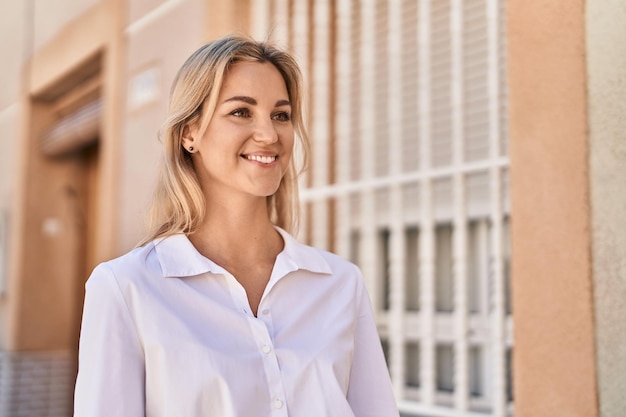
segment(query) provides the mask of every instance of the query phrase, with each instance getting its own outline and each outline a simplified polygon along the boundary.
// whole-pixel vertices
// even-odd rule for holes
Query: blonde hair
[[[139,245],[143,245],[154,239],[179,233],[192,234],[204,220],[206,203],[190,156],[183,147],[182,139],[184,127],[197,121],[202,121],[201,132],[206,128],[214,112],[218,96],[225,76],[230,66],[237,62],[269,62],[276,67],[284,79],[291,106],[291,116],[296,138],[294,155],[299,154],[302,164],[298,170],[293,157],[276,193],[266,199],[271,222],[291,233],[296,229],[299,211],[297,175],[307,167],[309,154],[309,141],[303,122],[302,102],[303,98],[302,76],[295,59],[289,54],[266,42],[258,42],[242,36],[228,36],[209,43],[196,50],[184,63],[174,79],[170,93],[168,116],[162,127],[161,134],[164,152],[150,214],[148,235]]]

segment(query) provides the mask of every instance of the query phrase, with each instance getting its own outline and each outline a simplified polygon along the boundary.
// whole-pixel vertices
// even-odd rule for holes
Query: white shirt
[[[277,257],[271,276],[259,305],[257,318],[252,314],[244,288],[224,269],[199,253],[185,235],[176,235],[156,241],[97,267],[87,282],[79,352],[79,368],[75,396],[75,417],[398,417],[398,413],[367,293],[359,269],[354,265],[332,254],[299,243],[280,229],[286,246]]]

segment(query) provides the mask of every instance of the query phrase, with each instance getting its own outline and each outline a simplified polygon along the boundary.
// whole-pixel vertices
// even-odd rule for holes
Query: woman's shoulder
[[[160,270],[158,262],[155,258],[155,242],[151,242],[139,247],[135,248],[122,255],[107,261],[101,263],[95,267],[89,279],[91,281],[104,279],[99,277],[112,277],[119,281],[135,280],[147,274],[158,272]]]
[[[297,250],[301,253],[301,258],[305,258],[310,263],[318,263],[321,271],[326,272],[338,277],[343,277],[348,276],[356,278],[361,278],[361,270],[355,263],[337,254],[330,251],[302,243],[297,243]]]
[[[350,272],[360,274],[360,269],[358,265],[342,256],[330,251],[313,247],[329,264],[334,270],[338,270]]]
[[[359,268],[352,262],[330,251],[309,245],[297,239],[290,234],[277,227],[284,239],[286,244],[285,251],[295,262],[298,266],[315,272],[332,273],[333,275],[341,273],[346,273],[359,276],[361,275]]]
[[[308,259],[321,265],[316,267],[327,277],[329,281],[324,281],[329,285],[319,286],[331,290],[332,296],[329,295],[329,299],[336,300],[337,297],[347,300],[355,301],[361,303],[363,294],[367,294],[366,284],[360,267],[355,263],[331,251],[303,244],[301,248],[306,252]],[[351,294],[345,298],[345,294]],[[305,266],[305,269],[311,270]]]

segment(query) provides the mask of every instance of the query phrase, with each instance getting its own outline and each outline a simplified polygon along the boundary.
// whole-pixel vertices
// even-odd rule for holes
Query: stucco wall
[[[35,50],[43,46],[53,38],[63,27],[101,1],[99,0],[32,0],[32,4],[30,12],[33,23],[32,41]],[[28,2],[15,2],[26,8]]]
[[[0,50],[2,54],[2,63],[0,67],[0,210],[7,210],[9,207],[14,178],[13,174],[19,134],[20,94],[22,80],[21,75],[22,66],[26,58],[24,48],[24,31],[25,27],[24,8],[21,2],[7,2],[0,2],[0,44]]]
[[[118,248],[121,253],[131,248],[145,235],[146,213],[152,194],[157,173],[157,165],[161,150],[161,144],[158,140],[157,133],[165,118],[170,85],[176,72],[188,55],[206,40],[206,0],[183,0],[165,2],[145,12],[144,17],[136,17],[126,31],[128,43],[126,76],[127,94],[127,106],[123,120],[123,138],[120,142],[121,150],[120,168],[121,172],[120,195],[118,241]],[[143,2],[148,5],[151,1],[131,1],[131,10],[140,9]],[[145,102],[137,104],[137,94],[143,94],[147,97]]]
[[[24,15],[25,9],[22,2],[5,1],[0,3],[0,49],[2,56],[2,64],[0,64],[0,216],[4,216],[7,222],[11,213],[11,207],[12,197],[15,192],[15,179],[16,157],[19,144],[21,107],[20,100],[21,82],[21,68],[26,58],[24,48],[25,22]],[[8,261],[10,257],[8,241],[8,236],[0,236],[0,287],[5,294],[8,283]],[[6,305],[4,298],[0,298],[0,349],[4,348],[6,337]],[[5,228],[4,232],[9,233]]]
[[[587,1],[586,15],[590,149],[590,174],[593,238],[592,246],[598,382],[601,417],[626,416],[626,93],[626,0],[621,0]]]
[[[0,3],[0,50],[2,54],[2,65],[0,65],[0,111],[3,111],[18,100],[20,91],[21,73],[22,66],[25,59],[25,53],[24,49],[25,45],[24,37],[25,33],[25,8],[21,2],[4,1]],[[4,136],[1,136],[0,141],[6,140]],[[5,154],[0,154],[1,159]]]
[[[584,0],[513,0],[507,3],[509,89],[510,93],[510,144],[512,199],[512,286],[515,327],[514,369],[515,413],[517,417],[597,417],[597,406],[590,246],[591,242],[589,197],[584,8]]]

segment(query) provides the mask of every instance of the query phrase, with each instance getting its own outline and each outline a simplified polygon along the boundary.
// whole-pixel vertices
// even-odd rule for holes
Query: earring
[[[192,147],[194,146],[191,146],[188,148],[190,153],[191,152],[192,152],[194,148]]]

